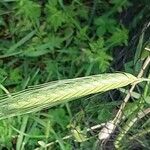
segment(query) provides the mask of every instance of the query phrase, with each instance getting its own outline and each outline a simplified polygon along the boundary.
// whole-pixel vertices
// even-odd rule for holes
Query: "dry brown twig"
[[[120,107],[114,119],[106,123],[105,127],[103,128],[102,129],[99,134],[99,140],[103,141],[103,142],[109,139],[111,135],[114,131],[119,123],[121,122],[123,111],[127,103],[131,96],[131,94],[133,91],[137,83],[136,81],[135,83],[133,83],[128,93],[124,99],[123,102]],[[145,61],[137,77],[140,78],[142,77],[145,71],[145,70],[150,63],[150,56],[148,56]],[[149,48],[145,48],[145,50],[149,50],[148,51],[150,50]]]

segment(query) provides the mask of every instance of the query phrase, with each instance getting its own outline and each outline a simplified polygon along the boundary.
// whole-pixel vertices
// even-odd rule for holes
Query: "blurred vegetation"
[[[148,56],[142,53],[142,48],[148,44],[149,39],[148,30],[144,28],[147,24],[150,18],[150,0],[105,0],[30,0],[0,0],[0,82],[8,91],[13,92],[24,89],[31,85],[36,85],[40,83],[67,78],[70,78],[108,72],[123,71],[129,72],[136,75],[140,69],[142,62],[142,58]],[[112,117],[113,105],[117,106],[116,100],[122,97],[115,92],[109,93],[96,96],[90,100],[84,102],[78,101],[65,104],[55,108],[42,111],[38,113],[25,116],[20,116],[0,121],[0,149],[15,149],[19,150],[26,149],[32,149],[58,139],[58,144],[52,146],[52,149],[57,149],[70,150],[73,146],[76,149],[92,149],[94,138],[91,143],[73,143],[73,140],[63,141],[61,138],[68,134],[71,128],[83,129],[96,122],[100,123],[104,122]],[[110,101],[110,105],[105,103],[104,101]],[[0,89],[0,93],[4,94],[3,89]],[[113,96],[113,103],[111,100]]]

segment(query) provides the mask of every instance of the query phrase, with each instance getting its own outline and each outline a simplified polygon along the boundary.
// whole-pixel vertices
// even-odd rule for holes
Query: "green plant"
[[[105,74],[86,77],[81,78],[64,80],[52,83],[47,83],[43,85],[38,85],[34,87],[32,87],[27,90],[17,93],[11,95],[10,93],[8,98],[4,99],[1,100],[0,108],[1,108],[0,119],[11,116],[15,116],[19,114],[21,114],[33,112],[39,110],[43,108],[47,108],[51,106],[53,106],[57,104],[69,101],[75,98],[80,98],[80,97],[99,92],[102,92],[128,85],[128,84],[136,82],[140,82],[144,80],[144,79],[137,78],[129,74],[125,73],[124,74],[118,73],[114,73],[116,74]]]
[[[125,71],[135,75],[141,69],[142,61],[148,54],[148,52],[142,51],[141,47],[145,46],[148,40],[147,32],[141,33],[142,26],[148,21],[149,1],[141,1],[119,0],[103,1],[95,0],[91,1],[75,0],[70,1],[56,0],[1,0],[0,3],[0,85],[0,94],[9,93],[14,93],[18,91],[26,89],[30,85],[36,85],[54,80],[67,79],[108,72],[115,72],[115,70],[124,70],[123,66],[125,66]],[[97,144],[95,142],[97,138],[95,134],[89,138],[88,134],[92,131],[87,127],[106,121],[115,116],[116,109],[119,107],[121,98],[125,94],[114,91],[99,95],[99,94],[83,97],[79,100],[68,103],[62,104],[58,106],[25,116],[20,116],[10,119],[10,124],[5,120],[1,121],[0,126],[4,132],[0,136],[0,144],[5,148],[10,148],[14,147],[18,149],[34,149],[38,147],[41,149],[72,149],[73,144],[76,149],[82,149],[95,148]],[[76,130],[79,132],[76,137],[83,135],[87,141],[81,142],[74,142],[74,139],[79,141],[83,138],[76,138],[70,133],[72,138],[65,139],[72,129],[76,135]],[[137,50],[135,47],[139,36],[141,37]],[[9,128],[9,133],[7,137],[3,135],[7,135],[6,124]],[[143,84],[140,84],[140,89],[143,89]],[[138,106],[129,101],[129,104]],[[130,115],[130,110],[126,110]],[[68,120],[64,122],[61,120]]]

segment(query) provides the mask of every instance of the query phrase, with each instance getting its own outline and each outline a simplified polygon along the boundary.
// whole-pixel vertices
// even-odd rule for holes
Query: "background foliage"
[[[150,17],[149,10],[150,3],[146,0],[133,1],[125,0],[110,0],[106,1],[102,0],[40,0],[0,0],[0,83],[11,92],[19,91],[28,87],[28,86],[55,80],[84,76],[101,73],[118,71],[120,70],[129,72],[136,75],[141,66],[141,57],[144,57],[141,50],[148,42],[149,38],[147,32],[143,32],[145,24]],[[113,90],[113,92],[88,98],[86,99],[91,99],[84,102],[79,101],[66,104],[28,116],[18,117],[0,121],[0,147],[19,149],[33,149],[41,145],[56,140],[60,141],[51,148],[69,150],[73,147],[83,149],[87,149],[92,146],[92,142],[80,143],[73,143],[73,139],[65,142],[60,139],[69,133],[71,128],[83,129],[92,124],[104,122],[113,116],[112,111],[115,111],[113,105],[117,106],[116,100],[121,99],[122,95]],[[0,88],[0,94],[5,93]],[[39,144],[38,141],[44,142]]]

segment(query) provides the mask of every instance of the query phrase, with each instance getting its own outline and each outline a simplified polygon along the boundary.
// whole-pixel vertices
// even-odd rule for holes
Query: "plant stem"
[[[120,123],[123,111],[123,110],[125,107],[128,101],[131,96],[131,94],[133,91],[137,83],[133,83],[133,84],[130,89],[123,102],[120,107],[120,108],[115,117],[113,121],[114,121],[115,125],[115,127]],[[145,70],[149,64],[150,62],[150,56],[148,56],[143,65],[143,67],[142,67],[140,72],[139,73],[137,77],[140,78],[143,76]]]
[[[121,142],[123,138],[130,129],[136,122],[144,117],[148,114],[150,113],[150,108],[148,108],[143,111],[138,112],[138,116],[137,114],[133,114],[133,117],[132,115],[131,119],[128,120],[126,124],[123,128],[121,132],[117,138],[115,142],[115,145],[116,149],[120,149],[121,147],[120,141]]]

